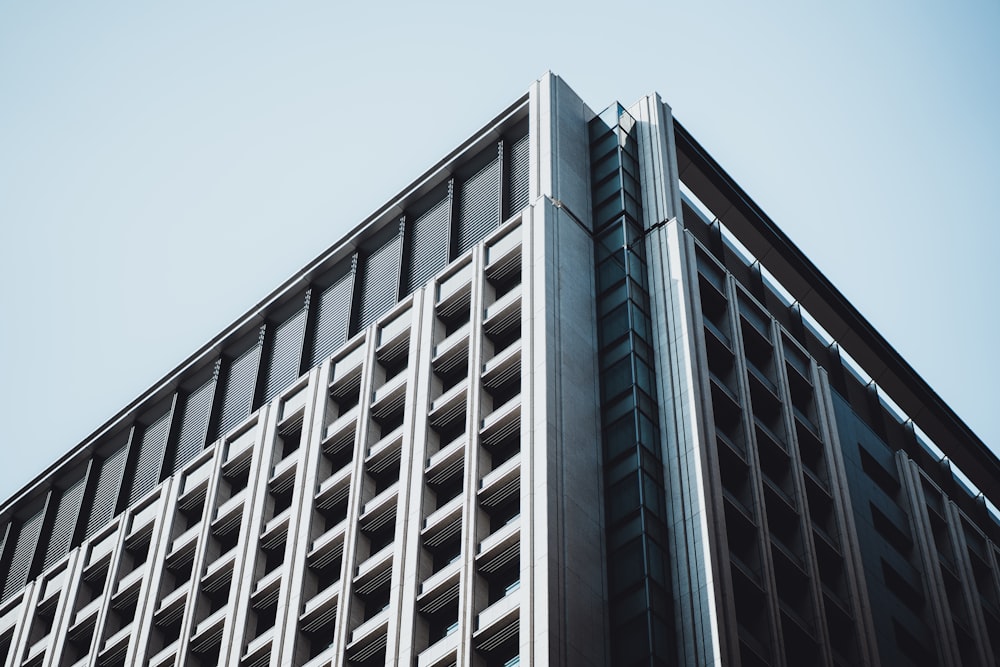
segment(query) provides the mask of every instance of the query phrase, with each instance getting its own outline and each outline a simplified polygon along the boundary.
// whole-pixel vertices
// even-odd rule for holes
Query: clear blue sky
[[[657,90],[696,137],[987,444],[1000,447],[997,277],[995,256],[1000,234],[993,201],[1000,181],[1000,4],[996,0],[943,3],[916,1],[769,2],[477,3],[293,2],[47,3],[0,0],[0,418],[3,430],[0,498],[14,492],[504,107],[548,68],[564,77],[595,109]]]

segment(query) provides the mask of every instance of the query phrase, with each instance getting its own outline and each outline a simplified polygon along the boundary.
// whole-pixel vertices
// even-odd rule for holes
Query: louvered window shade
[[[185,402],[179,435],[177,441],[172,470],[174,473],[196,456],[204,448],[213,397],[215,389],[215,379],[209,381],[188,395]]]
[[[409,226],[411,255],[409,261],[407,281],[407,293],[413,292],[448,264],[448,241],[450,220],[451,198],[446,196],[443,200],[412,222]]]
[[[260,347],[258,343],[231,361],[227,377],[222,407],[216,432],[216,437],[222,436],[251,414],[260,351]]]
[[[128,503],[132,504],[152,489],[158,484],[165,451],[171,413],[169,411],[144,429],[140,441],[140,447],[134,470],[132,474]]]
[[[89,537],[106,524],[114,516],[117,499],[126,461],[127,448],[123,447],[109,456],[100,465],[100,470],[96,487],[88,518],[86,536]]]
[[[462,254],[499,226],[500,220],[500,202],[499,159],[496,158],[465,181],[460,188],[458,222],[458,254]]]
[[[306,315],[306,310],[302,309],[293,315],[286,321],[276,327],[271,348],[271,355],[266,378],[264,401],[269,401],[290,384],[298,377]]]
[[[384,245],[371,253],[367,258],[364,266],[361,299],[358,315],[357,330],[362,330],[391,308],[397,301],[398,295],[400,248],[401,237],[397,235]]]
[[[352,270],[325,290],[320,297],[317,307],[313,348],[310,365],[315,367],[347,340],[353,290],[354,274]]]
[[[508,192],[509,196],[508,215],[512,215],[529,204],[530,182],[529,143],[527,135],[513,143],[510,149],[509,182]]]
[[[24,587],[28,579],[30,566],[36,549],[44,517],[44,508],[22,523],[17,537],[13,555],[3,589],[2,598],[6,599]]]
[[[58,506],[45,555],[43,569],[46,569],[68,553],[80,510],[82,498],[85,488],[85,478],[81,478],[63,491],[58,501]]]

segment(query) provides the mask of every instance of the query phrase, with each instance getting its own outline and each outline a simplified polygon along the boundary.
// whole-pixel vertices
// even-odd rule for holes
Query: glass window
[[[650,344],[643,340],[633,337],[631,344],[632,351],[638,358],[643,360],[652,366],[653,362],[652,347]]]
[[[603,369],[613,365],[623,358],[628,356],[632,348],[629,338],[624,338],[612,343],[609,347],[601,352],[601,363]]]
[[[660,544],[667,544],[669,540],[666,530],[666,524],[660,520],[651,519],[644,522],[646,539],[654,541]]]
[[[654,541],[646,540],[648,560],[648,573],[651,579],[662,585],[666,585],[666,577],[667,569],[666,556],[663,549]]]
[[[647,594],[649,598],[650,606],[651,611],[656,615],[669,618],[673,612],[673,604],[665,586],[661,585],[654,581],[650,580],[647,583]]]
[[[628,619],[632,619],[637,616],[645,613],[648,606],[648,602],[644,586],[638,586],[626,593],[615,597],[611,605],[611,616],[620,623]],[[644,619],[635,619],[635,622],[644,622]]]
[[[631,512],[639,508],[640,501],[637,480],[636,476],[630,476],[612,485],[609,491],[607,504],[608,508],[608,523],[615,523]]]
[[[663,487],[659,484],[645,472],[642,474],[643,492],[643,504],[653,515],[662,519],[665,518],[664,495]]]
[[[649,307],[650,302],[648,293],[642,283],[636,281],[635,276],[630,276],[628,283],[629,296],[638,303],[642,308],[644,312],[649,312],[650,308]]]
[[[645,570],[642,544],[641,540],[637,539],[630,542],[615,552],[609,560],[611,564],[609,569],[611,593],[627,589],[641,581]]]
[[[659,664],[663,664],[674,657],[674,650],[671,645],[668,632],[664,631],[657,632],[653,631],[653,649],[655,653],[655,657],[659,660]],[[658,627],[662,629],[669,629],[673,626],[669,621],[659,615],[654,615],[654,627]]]
[[[649,655],[648,621],[643,617],[639,619],[630,619],[628,623],[624,623],[612,629],[612,636],[615,637],[612,664],[632,664]]]
[[[638,168],[635,159],[627,153],[623,153],[621,163],[622,168],[626,173],[634,179],[637,179]]]
[[[632,417],[631,416],[621,420],[611,427],[605,430],[604,435],[605,460],[613,460],[622,454],[635,446],[635,439],[633,430],[630,423]]]
[[[644,449],[641,455],[641,467],[645,474],[648,475],[655,484],[659,485],[662,492],[663,482],[662,465],[659,459],[655,454]]]
[[[600,321],[600,332],[602,345],[608,344],[627,334],[629,329],[629,310],[626,304],[625,303],[613,310]]]
[[[597,273],[597,283],[599,291],[604,291],[619,281],[625,278],[626,274],[623,259],[624,251],[621,250],[607,258],[598,266]]]
[[[643,228],[633,220],[623,219],[623,224],[625,228],[627,243],[631,246],[642,241],[643,237]]]
[[[630,414],[635,408],[635,400],[631,393],[614,400],[611,405],[607,406],[604,410],[605,423],[613,422],[626,415]]]
[[[658,415],[658,409],[656,404],[651,397],[639,388],[636,392],[637,396],[637,403],[640,410],[644,413],[652,418]]]
[[[592,201],[599,205],[611,197],[620,197],[620,193],[622,188],[622,184],[620,178],[620,174],[615,174],[595,186],[592,191]]]
[[[624,192],[624,197],[625,213],[636,219],[641,218],[641,208],[637,201],[628,192]],[[632,177],[626,171],[626,177],[631,179]]]
[[[625,204],[623,196],[619,195],[611,199],[606,200],[597,206],[594,215],[595,222],[600,225],[602,221],[612,220],[625,212]]]
[[[620,163],[617,148],[608,152],[605,157],[599,159],[592,164],[591,176],[592,182],[597,183],[619,169]]]
[[[627,282],[623,280],[603,291],[598,300],[598,316],[602,318],[610,311],[627,300],[628,294]]]
[[[627,172],[622,172],[623,188],[626,192],[634,194],[639,193],[639,184],[632,175]]]
[[[631,357],[626,356],[604,372],[601,384],[602,392],[602,400],[605,401],[616,396],[630,388],[633,382],[633,377],[631,361]]]
[[[627,455],[615,461],[606,467],[606,478],[608,483],[613,483],[625,478],[636,473],[640,468],[639,449],[632,449]]]
[[[658,447],[657,428],[653,421],[645,414],[640,414],[638,418],[639,426],[639,442],[652,451],[657,451]]]
[[[636,337],[641,340],[648,341],[650,338],[650,329],[649,322],[646,316],[643,314],[633,311],[633,319],[632,323],[634,332]]]
[[[638,386],[651,395],[655,394],[654,379],[652,371],[646,363],[640,359],[635,358],[635,381]]]
[[[643,289],[648,291],[648,285],[646,273],[646,264],[637,252],[632,251],[628,253],[628,273]]]
[[[622,522],[618,525],[609,528],[608,533],[608,548],[610,555],[610,559],[614,559],[617,552],[622,546],[635,539],[641,536],[643,532],[643,524],[641,515],[635,514],[630,518]]]

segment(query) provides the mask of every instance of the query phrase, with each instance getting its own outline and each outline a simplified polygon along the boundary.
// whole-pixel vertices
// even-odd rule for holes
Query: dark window
[[[98,479],[88,518],[86,536],[89,537],[106,524],[115,514],[117,499],[124,471],[127,454],[127,446],[123,445],[120,449],[108,455],[99,465]]]
[[[306,312],[303,308],[275,327],[271,344],[269,361],[264,393],[263,402],[269,401],[298,377],[301,357],[306,316]]]
[[[495,157],[482,168],[464,181],[459,188],[457,236],[457,254],[461,255],[500,225],[500,203],[499,158]]]
[[[139,444],[139,452],[135,463],[128,500],[130,505],[146,494],[159,483],[161,471],[172,412],[168,412],[143,429]]]
[[[337,279],[321,293],[316,306],[315,327],[310,365],[316,366],[348,339],[348,324],[350,315],[354,281],[354,272],[352,268]]]
[[[899,489],[899,483],[896,479],[895,474],[882,465],[860,442],[858,445],[859,455],[863,471],[890,497],[894,497]]]
[[[30,570],[38,541],[44,517],[44,507],[22,522],[18,531],[12,558],[3,589],[2,599],[6,599],[24,587],[30,575]]]
[[[229,362],[222,407],[216,432],[216,437],[223,435],[229,431],[244,419],[251,414],[252,402],[255,389],[260,351],[260,344],[254,345]]]
[[[450,196],[446,196],[441,200],[408,224],[410,251],[407,275],[407,293],[412,292],[425,283],[448,264],[448,247],[452,205]]]
[[[215,388],[215,380],[211,379],[190,393],[185,400],[176,447],[172,469],[175,472],[192,459],[203,449],[206,440],[208,424]]]
[[[60,493],[54,522],[46,551],[43,569],[46,569],[69,552],[78,517],[85,488],[85,477],[81,477]]]
[[[508,209],[508,215],[518,212],[529,204],[530,190],[530,150],[529,137],[526,135],[512,143],[509,152],[509,185],[508,194],[509,198]]]
[[[381,246],[371,251],[364,261],[362,281],[356,331],[362,330],[390,309],[397,302],[399,287],[399,270],[401,255],[401,236],[397,234]]]
[[[884,513],[874,504],[874,503],[870,503],[870,507],[873,525],[878,533],[902,555],[908,555],[912,546],[912,542],[908,533],[908,527],[899,527]]]
[[[918,610],[922,608],[924,599],[922,593],[916,587],[906,580],[904,576],[892,566],[884,560],[881,560],[882,568],[883,578],[888,589],[893,593],[905,604],[910,608],[914,610]]]

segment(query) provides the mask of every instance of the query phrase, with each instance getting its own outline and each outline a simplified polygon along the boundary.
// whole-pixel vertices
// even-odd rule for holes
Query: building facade
[[[1000,657],[1000,511],[1000,462],[694,140],[657,95],[595,113],[560,78],[547,73],[510,107],[0,507],[0,655],[8,666],[184,665],[411,666],[616,665],[995,665]]]

